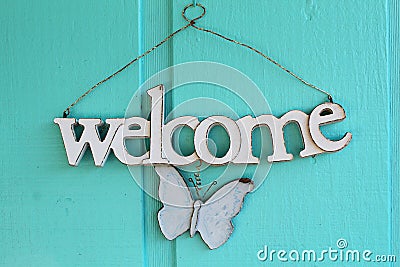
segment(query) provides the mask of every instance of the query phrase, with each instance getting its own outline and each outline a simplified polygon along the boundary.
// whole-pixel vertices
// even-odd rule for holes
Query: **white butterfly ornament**
[[[233,231],[232,218],[238,214],[241,208],[246,194],[253,190],[254,186],[252,181],[247,178],[243,178],[232,181],[226,184],[215,193],[206,201],[194,200],[185,181],[178,171],[173,167],[169,165],[155,166],[155,170],[160,178],[159,193],[159,197],[164,206],[158,213],[158,219],[161,230],[165,237],[171,241],[188,230],[190,230],[190,236],[193,237],[196,232],[199,232],[202,238],[211,250],[219,247],[227,241]]]

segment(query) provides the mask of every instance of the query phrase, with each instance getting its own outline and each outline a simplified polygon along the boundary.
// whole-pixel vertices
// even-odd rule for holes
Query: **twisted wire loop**
[[[203,32],[209,33],[230,42],[246,48],[256,53],[283,70],[290,75],[309,87],[314,89],[327,95],[329,101],[333,104],[333,99],[331,94],[326,91],[307,81],[296,74],[282,65],[272,58],[266,55],[259,50],[247,44],[238,41],[221,34],[212,30],[200,27],[195,25],[196,21],[202,18],[206,14],[206,10],[204,6],[194,0],[193,3],[189,4],[185,6],[181,13],[183,17],[188,23],[182,27],[172,33],[160,42],[155,45],[140,55],[106,78],[100,81],[93,86],[78,98],[64,110],[63,115],[65,119],[70,113],[71,108],[74,106],[93,91],[99,86],[109,80],[123,71],[138,60],[144,57],[149,54],[156,49],[161,46],[180,32],[190,27]],[[202,14],[190,20],[186,15],[186,11],[190,8],[197,7],[195,6],[202,8]]]

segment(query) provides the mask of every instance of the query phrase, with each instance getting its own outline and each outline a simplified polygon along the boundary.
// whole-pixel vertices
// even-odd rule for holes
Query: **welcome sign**
[[[192,238],[197,232],[210,249],[218,248],[226,242],[233,232],[233,225],[231,221],[240,211],[246,195],[256,189],[265,178],[272,162],[289,161],[293,159],[293,155],[287,151],[284,135],[285,126],[292,123],[297,125],[302,136],[303,148],[299,153],[300,157],[307,157],[329,152],[339,151],[348,145],[352,137],[351,132],[336,140],[328,139],[321,131],[321,126],[342,121],[347,117],[341,105],[329,102],[318,105],[308,114],[299,110],[292,110],[279,117],[266,113],[270,112],[268,103],[258,87],[243,73],[226,65],[209,62],[190,62],[167,68],[146,81],[133,97],[128,109],[133,109],[122,118],[99,119],[55,118],[54,122],[59,126],[64,144],[69,164],[76,167],[89,147],[96,166],[103,166],[112,150],[118,160],[129,167],[140,166],[153,166],[157,176],[131,172],[138,185],[149,195],[161,201],[163,205],[157,216],[161,232],[167,239],[172,240],[188,231]],[[219,85],[241,98],[251,110],[252,115],[241,116],[220,110],[219,114],[212,111],[212,107],[219,107],[223,104],[207,97],[212,104],[201,103],[198,107],[202,110],[201,114],[190,114],[189,111],[196,113],[195,103],[190,100],[185,113],[170,118],[172,111],[165,117],[166,93],[183,85],[198,82]],[[211,134],[213,127],[223,128],[226,134],[223,138],[228,147],[225,154],[218,156],[210,150]],[[201,183],[199,166],[203,163],[209,167],[226,165],[224,172],[206,188]],[[193,152],[184,155],[176,145],[176,133],[183,128],[190,128],[193,133],[193,138],[184,142],[193,144]],[[262,142],[266,141],[271,144],[271,152],[254,156],[252,135],[257,128],[263,128]],[[184,171],[189,169],[197,164],[196,182],[189,178],[194,187],[189,187],[179,169]],[[158,191],[148,190],[141,181],[155,178],[159,177]],[[256,170],[251,178],[243,177],[243,169],[249,164],[256,165],[257,169],[262,169],[261,174]],[[147,150],[140,146],[127,147],[127,141],[133,139],[148,142]],[[138,107],[151,109],[149,115],[136,116]],[[80,138],[76,138],[76,127],[83,128]],[[218,189],[209,194],[210,188],[218,183]],[[108,130],[99,132],[106,123]],[[200,101],[194,95],[192,100]],[[158,180],[149,182],[157,184]]]
[[[57,118],[53,121],[59,126],[65,147],[69,164],[76,167],[89,146],[92,150],[95,166],[103,166],[111,150],[120,161],[127,165],[149,165],[166,164],[178,166],[191,164],[196,161],[201,160],[211,165],[220,165],[229,163],[240,164],[259,164],[259,159],[252,155],[252,131],[258,127],[268,127],[273,142],[273,154],[267,157],[269,162],[290,161],[294,156],[286,151],[283,128],[289,123],[296,123],[301,131],[304,148],[300,153],[301,158],[328,152],[335,152],[344,148],[351,141],[352,133],[347,133],[339,140],[331,140],[325,137],[319,128],[323,125],[339,122],[345,119],[345,112],[340,105],[333,103],[324,103],[315,107],[309,116],[300,110],[291,110],[279,118],[272,115],[262,115],[255,117],[248,115],[235,121],[225,116],[210,116],[201,121],[193,116],[184,116],[176,118],[164,125],[164,89],[162,84],[146,91],[150,98],[152,111],[150,121],[140,117],[133,117],[125,119],[108,119],[104,121],[110,126],[105,139],[101,140],[98,128],[104,123],[99,119],[81,119],[77,120],[73,118]],[[194,153],[188,156],[182,156],[175,151],[171,140],[175,130],[185,126],[190,127],[194,132],[194,143],[195,149]],[[217,125],[222,126],[230,137],[230,147],[227,153],[222,157],[217,157],[210,152],[208,146],[208,135],[211,129]],[[133,156],[125,149],[125,139],[150,138],[150,150],[140,156]],[[75,134],[74,127],[78,124],[84,127],[81,138],[77,140]]]
[[[4,37],[0,41],[3,50],[1,83],[3,100],[2,176],[0,184],[0,237],[0,266],[11,266],[204,266],[238,266],[277,265],[282,262],[295,262],[295,266],[310,265],[364,265],[378,266],[397,265],[400,250],[399,189],[399,85],[399,1],[341,1],[339,6],[327,1],[260,1],[251,3],[235,0],[226,5],[219,1],[87,1],[79,2],[42,0],[27,8],[27,1],[3,1],[1,23]],[[210,64],[170,71],[164,76],[147,81],[167,67],[211,60],[240,71],[251,80],[247,82]],[[194,20],[204,12],[196,3],[204,4],[207,12],[202,19]],[[183,19],[179,13],[191,2],[186,12]],[[327,92],[314,90],[313,85]],[[259,88],[251,88],[251,81]]]

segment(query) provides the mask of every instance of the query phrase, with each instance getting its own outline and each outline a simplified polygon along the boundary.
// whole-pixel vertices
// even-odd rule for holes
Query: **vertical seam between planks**
[[[387,10],[386,14],[387,24],[387,62],[388,112],[388,154],[389,188],[389,198],[388,200],[389,210],[388,214],[389,218],[389,244],[390,254],[393,255],[399,250],[398,244],[399,238],[399,187],[399,170],[398,164],[400,139],[398,135],[400,131],[398,116],[398,106],[400,99],[396,90],[400,87],[399,58],[397,52],[400,48],[399,31],[399,24],[400,4],[395,0],[387,0],[386,3]],[[395,262],[391,262],[391,266],[394,266]]]
[[[392,142],[391,127],[392,129],[391,120],[391,97],[392,93],[391,86],[391,51],[390,41],[391,35],[390,28],[391,30],[390,15],[391,15],[390,8],[390,0],[386,0],[386,51],[387,77],[386,75],[387,83],[387,100],[388,104],[387,117],[386,125],[387,124],[387,135],[388,140],[387,145],[387,160],[388,182],[388,200],[387,198],[388,205],[387,210],[388,208],[388,243],[389,253],[392,253],[392,168],[391,164],[392,160]]]
[[[146,232],[145,209],[145,194],[144,190],[141,190],[141,208],[142,212],[141,216],[142,228],[142,258],[142,266],[148,266],[147,255]],[[143,52],[144,41],[143,24],[143,0],[138,0],[138,30],[138,54],[142,54]],[[140,86],[143,82],[144,78],[143,60],[139,58],[138,67],[138,72],[139,79],[138,89]],[[142,166],[141,171],[141,179],[144,179],[144,170]],[[142,106],[142,100],[141,103]],[[143,185],[143,180],[142,183]]]
[[[169,9],[167,12],[169,12],[168,19],[169,20],[168,27],[168,32],[172,32],[174,31],[173,26],[174,28],[174,4],[173,0],[170,0],[168,5]],[[177,267],[178,264],[177,259],[177,239],[172,240],[172,253],[173,251],[171,267],[172,266]],[[168,61],[168,65],[173,67],[174,63],[174,44],[173,46],[174,39],[171,39],[169,46],[168,52],[169,54]],[[171,91],[170,98],[170,106],[169,104],[170,109],[169,112],[172,112],[174,107],[174,97],[173,91]],[[174,75],[173,72],[169,75],[172,75],[171,79],[173,84]]]
[[[399,182],[399,170],[398,164],[400,140],[398,135],[400,130],[398,117],[398,105],[400,101],[397,91],[400,85],[399,60],[398,50],[400,47],[399,32],[399,22],[400,6],[397,0],[389,0],[388,11],[388,19],[389,32],[388,30],[389,39],[388,43],[390,51],[388,56],[389,68],[389,73],[390,97],[389,101],[390,111],[390,127],[389,131],[390,137],[390,166],[391,188],[390,192],[391,196],[391,208],[390,212],[391,220],[390,246],[392,255],[400,250],[398,246],[399,238]],[[391,264],[394,266],[395,262]]]

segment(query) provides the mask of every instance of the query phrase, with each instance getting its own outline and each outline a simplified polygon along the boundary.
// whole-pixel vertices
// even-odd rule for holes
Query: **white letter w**
[[[78,142],[76,139],[74,127],[77,125],[75,118],[55,118],[54,121],[59,126],[64,143],[68,160],[70,165],[74,166],[78,165],[88,146],[90,146],[95,164],[97,166],[103,166],[110,152],[110,147],[118,129],[124,123],[124,119],[107,119],[106,123],[110,125],[109,129],[106,136],[102,142],[100,136],[98,129],[98,127],[104,123],[99,119],[79,119],[79,124],[85,128]]]

